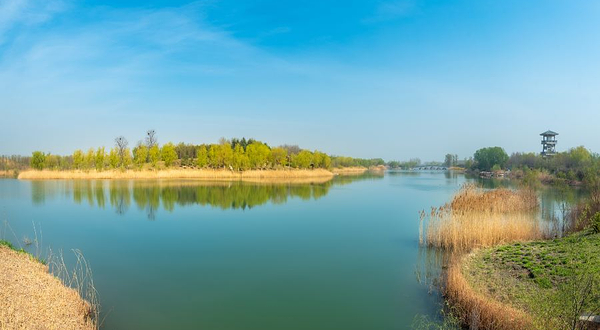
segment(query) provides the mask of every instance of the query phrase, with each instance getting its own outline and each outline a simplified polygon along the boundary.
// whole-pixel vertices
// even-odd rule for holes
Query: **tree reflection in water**
[[[148,219],[155,220],[157,211],[161,208],[171,212],[177,207],[182,207],[190,205],[198,205],[216,207],[223,209],[245,210],[268,203],[277,204],[284,204],[291,198],[299,198],[303,200],[316,200],[328,194],[331,188],[336,185],[344,185],[360,180],[379,179],[383,178],[383,172],[348,176],[337,176],[332,179],[321,182],[304,183],[296,182],[246,182],[242,181],[220,182],[208,182],[183,180],[161,181],[111,180],[81,180],[59,181],[32,181],[32,203],[37,204],[43,204],[48,199],[52,199],[58,196],[71,196],[75,203],[80,204],[85,202],[93,207],[105,208],[108,202],[117,214],[126,214],[133,201],[139,210],[146,210]]]

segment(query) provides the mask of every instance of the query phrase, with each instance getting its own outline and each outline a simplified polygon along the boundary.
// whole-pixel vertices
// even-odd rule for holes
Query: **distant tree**
[[[125,169],[130,167],[129,166],[133,163],[133,160],[131,152],[129,148],[125,148],[123,154],[121,166]]]
[[[159,147],[157,146],[159,145],[155,145],[151,147],[150,147],[148,151],[148,155],[151,165],[155,168],[160,160],[161,156]]]
[[[284,167],[288,164],[287,163],[288,154],[286,149],[281,147],[278,147],[271,149],[271,157],[270,162],[275,166],[279,166]]]
[[[57,169],[59,166],[59,156],[50,154],[47,154],[44,163],[44,168],[49,169]]]
[[[494,166],[494,165],[498,165],[500,168],[504,168],[509,158],[505,151],[500,147],[491,147],[487,148],[483,148],[476,151],[474,155],[475,166],[480,170],[486,171],[490,171]]]
[[[311,165],[313,160],[313,155],[310,151],[306,150],[301,150],[293,159],[293,166],[297,168],[304,169],[310,168]]]
[[[115,138],[115,145],[120,161],[120,165],[124,165],[125,150],[127,149],[128,143],[127,139],[122,136],[118,136],[120,137]]]
[[[285,144],[287,145],[283,145],[280,147],[284,149],[287,151],[288,155],[297,155],[301,150],[299,146],[297,145],[289,145]]]
[[[148,149],[152,148],[153,146],[157,146],[158,144],[158,142],[156,136],[156,131],[153,129],[151,129],[147,131],[146,134],[145,142]]]
[[[455,166],[457,163],[457,155],[450,154],[446,154],[444,164],[444,166],[449,167]]]
[[[31,158],[30,162],[30,166],[36,170],[40,170],[44,169],[44,164],[46,157],[46,156],[43,152],[39,151],[34,151]]]
[[[244,150],[242,145],[238,143],[239,144],[236,144],[233,150],[232,167],[236,170],[244,170],[248,169],[249,165],[249,161],[247,156]]]
[[[266,167],[271,154],[270,148],[264,144],[259,142],[253,142],[246,147],[246,154],[248,158],[249,162],[250,168],[257,169]]]
[[[144,165],[145,164],[147,159],[148,159],[148,148],[145,144],[138,143],[137,147],[133,149],[134,163],[140,170]]]
[[[116,148],[111,148],[110,152],[109,153],[109,165],[111,169],[115,169],[119,167],[120,159],[118,151]]]
[[[97,171],[101,171],[104,170],[105,164],[105,160],[106,156],[105,149],[104,147],[100,147],[96,150],[95,157],[95,166]]]
[[[390,161],[386,164],[391,168],[399,168],[401,163],[398,161]]]
[[[330,156],[326,154],[324,154],[323,158],[322,158],[320,166],[325,169],[330,169],[331,167],[332,161]]]
[[[231,164],[233,156],[233,151],[229,143],[225,143],[221,144],[215,144],[211,145],[208,151],[208,162],[211,167],[216,168],[224,168]]]
[[[201,146],[197,148],[196,152],[196,156],[195,165],[200,168],[202,168],[206,166],[208,162],[207,151],[205,146]]]
[[[84,155],[82,151],[78,149],[74,151],[73,156],[73,167],[76,169],[82,169],[84,166]]]
[[[182,160],[181,161],[181,165],[185,165],[187,166],[191,165],[192,161],[192,159],[196,157],[196,151],[197,147],[191,144],[186,144],[182,142],[175,146],[175,148],[178,159]]]
[[[161,157],[164,162],[166,167],[170,167],[177,158],[177,154],[175,150],[175,145],[174,147],[173,143],[169,142],[169,143],[163,145],[161,149]]]
[[[84,157],[84,166],[86,170],[87,170],[91,169],[95,167],[95,152],[93,148],[90,148]]]

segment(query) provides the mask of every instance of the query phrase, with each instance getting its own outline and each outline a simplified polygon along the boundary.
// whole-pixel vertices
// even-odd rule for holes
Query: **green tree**
[[[43,152],[39,151],[34,151],[31,158],[30,162],[30,166],[36,170],[40,170],[44,169],[44,164],[46,157],[46,156]]]
[[[197,148],[196,152],[196,156],[195,165],[200,168],[202,168],[206,166],[208,162],[208,158],[207,151],[205,147],[206,146],[201,146]]]
[[[58,169],[59,165],[59,156],[50,154],[47,154],[45,159],[44,162],[44,168],[49,169]]]
[[[233,151],[229,143],[224,143],[222,144],[214,144],[210,146],[208,153],[209,165],[214,168],[222,168],[231,165],[233,156]]]
[[[133,162],[133,160],[131,152],[129,148],[125,148],[122,153],[121,167],[124,169],[127,169]]]
[[[287,159],[288,153],[286,149],[282,147],[279,147],[271,149],[271,156],[270,161],[274,166],[278,166],[285,167],[287,164]]]
[[[119,154],[116,148],[111,148],[110,152],[109,153],[109,164],[111,169],[115,169],[119,167],[120,159]]]
[[[84,166],[86,170],[87,170],[91,169],[95,167],[95,152],[93,148],[90,148],[84,157]]]
[[[293,159],[293,166],[297,168],[304,169],[310,168],[311,165],[313,160],[313,153],[307,150],[301,150]]]
[[[313,161],[314,167],[329,169],[331,165],[331,158],[326,154],[315,150],[313,154]]]
[[[250,168],[255,169],[263,168],[268,165],[268,161],[271,156],[271,152],[270,148],[266,145],[262,143],[258,142],[253,142],[246,147],[246,154],[248,158],[249,162]]]
[[[82,169],[84,166],[84,155],[82,151],[78,149],[74,151],[73,156],[73,167],[76,169]]]
[[[96,150],[95,159],[95,166],[97,171],[101,171],[104,170],[105,164],[105,160],[106,156],[105,149],[104,147],[100,147]]]
[[[159,147],[155,144],[156,145],[151,146],[148,151],[148,156],[151,164],[155,169],[159,160],[160,161],[161,156]]]
[[[146,162],[148,158],[148,149],[146,145],[140,144],[133,150],[134,160],[134,164],[140,169],[143,167]]]
[[[490,147],[477,150],[474,155],[475,165],[479,170],[490,171],[497,164],[500,168],[504,168],[509,158],[506,152],[500,147]]]
[[[169,143],[164,144],[162,148],[161,149],[161,157],[164,162],[166,167],[170,167],[177,158],[177,153],[173,144],[174,143],[169,142]]]
[[[449,167],[455,166],[457,164],[458,160],[458,156],[456,155],[450,154],[446,154],[444,164],[444,166]]]
[[[241,144],[236,144],[233,150],[233,152],[232,167],[236,170],[244,170],[248,169],[249,165],[249,161],[247,156],[245,153],[244,149]]]

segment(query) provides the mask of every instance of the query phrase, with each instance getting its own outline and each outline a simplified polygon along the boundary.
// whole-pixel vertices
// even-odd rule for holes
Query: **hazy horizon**
[[[501,146],[508,152],[541,152],[540,133],[549,129],[559,133],[557,151],[583,145],[595,152],[600,151],[597,126],[600,121],[600,34],[600,2],[531,1],[359,1],[339,2],[321,1],[286,3],[275,1],[244,2],[240,1],[56,1],[7,0],[0,3],[0,154],[28,155],[35,150],[67,155],[76,149],[113,145],[114,137],[124,135],[132,147],[150,129],[156,129],[159,142],[216,143],[220,137],[252,137],[272,145],[291,144],[336,155],[401,161],[418,156],[422,161],[443,160],[445,153],[457,154],[461,160],[482,147]]]

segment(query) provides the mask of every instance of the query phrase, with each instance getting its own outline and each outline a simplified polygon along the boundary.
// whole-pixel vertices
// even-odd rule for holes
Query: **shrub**
[[[591,228],[594,233],[600,233],[600,212],[596,212],[594,216],[592,217],[591,222]]]

